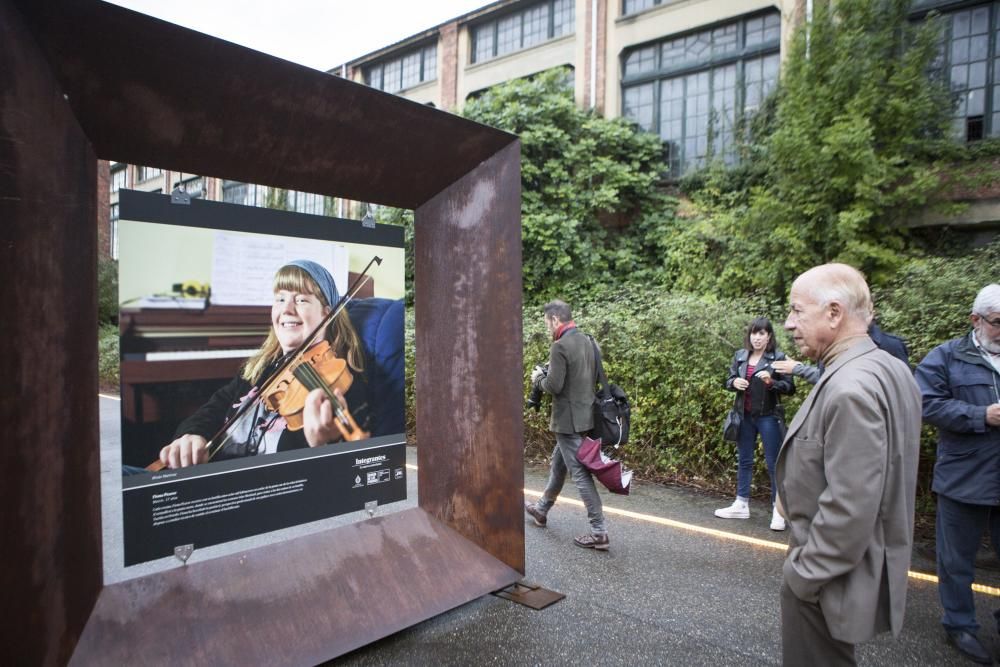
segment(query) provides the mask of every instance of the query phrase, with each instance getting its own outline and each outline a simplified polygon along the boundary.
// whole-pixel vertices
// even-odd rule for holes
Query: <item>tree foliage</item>
[[[764,136],[750,137],[742,152],[761,162],[750,180],[733,188],[732,175],[718,168],[703,178],[703,187],[695,198],[707,214],[704,221],[681,230],[670,250],[670,264],[681,287],[695,287],[695,279],[707,275],[718,276],[707,287],[732,294],[760,288],[777,297],[785,294],[792,278],[806,268],[828,261],[842,261],[858,267],[877,283],[891,275],[904,261],[908,247],[904,221],[931,201],[941,182],[932,158],[946,138],[951,103],[939,77],[928,76],[937,52],[938,23],[933,18],[915,25],[907,20],[909,0],[839,0],[834,3],[817,3],[813,22],[795,32],[783,70],[783,79],[774,99],[774,115]]]
[[[624,119],[605,119],[594,113],[577,108],[566,82],[566,70],[558,69],[499,85],[466,105],[463,114],[470,119],[517,134],[521,140],[522,166],[522,228],[525,294],[530,298],[541,299],[556,295],[580,294],[613,271],[652,275],[661,262],[665,226],[673,214],[673,201],[657,189],[665,168],[661,141],[654,135],[642,133]]]

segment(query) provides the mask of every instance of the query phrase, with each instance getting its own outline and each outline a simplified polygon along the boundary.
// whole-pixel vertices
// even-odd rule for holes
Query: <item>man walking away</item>
[[[595,392],[595,362],[593,345],[590,338],[579,331],[572,319],[570,307],[564,301],[554,300],[543,307],[545,325],[553,340],[551,347],[547,373],[537,366],[531,377],[532,384],[553,396],[550,423],[550,430],[555,433],[556,445],[552,455],[549,477],[543,494],[536,504],[525,503],[525,509],[536,525],[544,527],[547,523],[547,514],[559,495],[568,471],[585,505],[591,527],[590,533],[576,537],[574,541],[577,546],[602,550],[610,549],[601,500],[591,474],[576,458],[583,436],[593,428],[592,408]]]
[[[825,366],[824,372],[791,422],[775,467],[779,498],[790,531],[781,596],[783,663],[787,665],[855,665],[855,645],[889,629],[897,636],[902,627],[913,536],[914,508],[920,432],[920,393],[907,365],[876,346],[866,331],[873,311],[870,292],[861,273],[845,264],[828,264],[811,269],[795,279],[790,292],[790,312],[785,323],[801,353]]]
[[[974,301],[971,315],[972,331],[933,349],[916,369],[916,379],[922,393],[924,421],[938,428],[938,446],[932,489],[937,495],[936,544],[940,602],[943,608],[942,624],[949,640],[959,652],[978,663],[991,664],[993,659],[979,641],[972,589],[975,558],[984,528],[988,527],[994,550],[1000,553],[1000,394],[1000,283],[983,287]],[[1000,624],[1000,611],[993,614]]]

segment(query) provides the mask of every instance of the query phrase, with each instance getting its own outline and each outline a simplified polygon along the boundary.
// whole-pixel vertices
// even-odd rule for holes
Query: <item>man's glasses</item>
[[[985,315],[977,314],[980,319],[988,324],[994,328],[1000,329],[1000,318],[992,319],[994,320],[987,319]]]

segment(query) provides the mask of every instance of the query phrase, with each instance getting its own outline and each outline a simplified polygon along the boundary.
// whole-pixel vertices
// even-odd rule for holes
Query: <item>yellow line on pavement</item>
[[[121,400],[119,396],[110,395],[101,393],[99,393],[99,397],[119,401]]]
[[[652,515],[604,506],[604,511],[609,514],[622,516],[638,520],[729,540],[782,551],[787,551],[787,544],[747,536],[681,522]],[[1000,588],[973,583],[972,591],[1000,598]],[[938,576],[909,570],[908,575],[911,579],[930,582],[938,584]],[[559,498],[556,502],[575,505],[580,507],[584,506],[583,502],[572,498]],[[524,494],[534,497],[541,497],[541,492],[525,488]]]

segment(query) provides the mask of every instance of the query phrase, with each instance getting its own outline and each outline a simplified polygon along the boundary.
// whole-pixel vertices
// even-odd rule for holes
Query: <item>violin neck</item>
[[[340,429],[346,440],[360,439],[367,436],[356,424],[343,402],[326,383],[317,371],[309,363],[302,363],[293,370],[295,377],[310,391],[317,389],[322,389],[331,402]]]

